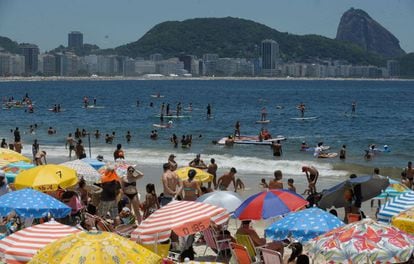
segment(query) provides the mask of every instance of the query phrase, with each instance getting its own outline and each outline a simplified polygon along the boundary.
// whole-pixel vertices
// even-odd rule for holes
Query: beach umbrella
[[[41,249],[47,245],[59,239],[81,231],[73,227],[61,224],[55,221],[51,221],[42,224],[31,226],[16,232],[0,240],[0,259],[4,259],[8,263],[26,263]]]
[[[11,163],[10,161],[0,159],[0,167],[3,167]]]
[[[65,188],[73,186],[78,182],[76,171],[72,169],[65,166],[59,165],[55,165],[52,164],[48,165],[41,165],[24,171],[20,173],[16,176],[14,184],[16,189],[29,188],[36,189],[42,191],[56,191],[58,187]]]
[[[295,212],[290,213],[281,219],[275,222],[265,229],[266,238],[272,239],[276,241],[280,241],[290,237],[301,242],[307,241],[338,227],[345,225],[342,221],[332,214],[316,207],[310,208]]]
[[[394,197],[401,194],[402,193],[411,191],[410,187],[409,189],[405,184],[403,184],[400,182],[390,179],[389,180],[390,184],[389,185],[381,194],[375,197],[375,199],[385,199]]]
[[[414,235],[414,207],[411,207],[410,209],[403,211],[397,215],[396,216],[392,217],[391,224],[399,229],[412,235]]]
[[[382,224],[371,219],[365,219],[334,229],[327,233],[310,240],[305,246],[308,253],[315,263],[351,263],[355,264],[376,263],[399,263],[406,262],[411,256],[414,250],[414,237],[392,226]]]
[[[283,215],[293,211],[296,211],[305,207],[309,203],[301,196],[293,192],[287,190],[281,189],[272,189],[272,190],[261,192],[251,196],[248,198],[235,210],[234,215],[237,218],[241,220],[254,220],[267,219],[269,218]]]
[[[82,161],[87,163],[93,167],[94,169],[99,170],[103,165],[104,167],[105,163],[96,159],[90,158],[86,158],[82,159]]]
[[[109,263],[124,264],[157,264],[161,263],[161,257],[158,255],[138,244],[114,233],[93,231],[91,232],[80,232],[60,239],[48,245],[35,255],[29,263],[34,264],[62,264],[71,263],[94,264],[105,264]]]
[[[100,181],[101,175],[96,169],[87,163],[82,160],[72,160],[74,161],[70,161],[59,164],[61,165],[73,169],[76,171],[79,178],[84,177],[85,181],[93,183]]]
[[[361,202],[369,200],[377,196],[378,195],[389,186],[389,179],[385,177],[377,175],[372,175],[368,176],[363,176],[350,179],[347,180],[327,190],[322,190],[322,197],[318,204],[319,207],[324,209],[329,208],[333,206],[337,208],[346,207],[346,202],[344,198],[344,193],[348,190],[358,185],[362,186],[361,187]]]
[[[188,179],[188,172],[191,170],[195,170],[196,172],[196,176],[195,174],[194,180],[200,182],[209,182],[213,180],[213,175],[202,170],[197,168],[186,166],[188,167],[182,167],[177,169],[175,172],[177,175],[181,180],[185,180]]]
[[[209,204],[191,201],[172,201],[154,212],[139,225],[131,234],[131,239],[143,244],[152,244],[158,242],[169,240],[172,230],[179,236],[184,236],[203,231],[209,227],[211,221],[218,225],[226,223],[229,218],[229,215],[224,208],[217,207]]]
[[[30,159],[19,153],[10,149],[0,148],[0,160],[3,160],[11,162],[19,162],[17,161],[31,162],[31,159]]]
[[[26,189],[10,192],[1,196],[0,197],[0,215],[5,216],[14,211],[15,211],[17,215],[24,217],[37,218],[45,217],[49,214],[56,218],[62,218],[66,216],[71,212],[71,208],[51,196],[35,190],[27,188]]]
[[[399,213],[412,207],[414,207],[414,191],[409,191],[411,192],[406,192],[399,195],[386,202],[383,206],[381,206],[380,210],[377,217],[378,217],[378,221],[388,223],[392,222],[391,221],[392,217],[398,215]]]
[[[16,162],[10,163],[2,167],[2,169],[5,173],[7,180],[8,183],[13,183],[15,179],[16,176],[22,171],[35,167],[35,165],[31,163],[29,163],[22,161],[18,161],[20,162]]]
[[[234,212],[242,203],[244,199],[238,194],[234,192],[228,191],[217,191],[213,192],[207,193],[197,198],[196,202],[201,202],[224,208],[230,213]]]

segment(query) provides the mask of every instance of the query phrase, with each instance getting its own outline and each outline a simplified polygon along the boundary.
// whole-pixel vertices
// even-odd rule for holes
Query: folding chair
[[[263,259],[264,264],[282,264],[283,262],[281,254],[277,251],[276,251],[266,248],[260,247],[262,248],[258,248],[259,254],[261,253],[262,261]]]
[[[252,262],[252,260],[248,251],[246,247],[242,245],[236,243],[230,242],[230,247],[232,254],[235,258],[238,264],[246,264],[261,263],[259,262]]]
[[[255,247],[253,242],[251,239],[249,235],[236,234],[235,236],[237,243],[242,245],[245,246],[252,260],[258,261],[259,258],[257,257],[259,256],[257,250],[263,247]]]
[[[219,239],[213,229],[209,228],[205,230],[204,229],[203,234],[206,243],[206,247],[204,252],[204,256],[209,246],[214,251],[217,253],[216,259],[216,261],[218,257],[220,252],[224,250],[226,258],[227,256],[227,249],[230,249],[229,242],[232,240],[228,238],[226,239]]]

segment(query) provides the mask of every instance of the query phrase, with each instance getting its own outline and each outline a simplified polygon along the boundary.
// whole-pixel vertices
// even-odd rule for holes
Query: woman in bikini
[[[154,184],[150,183],[146,185],[146,190],[147,192],[145,200],[142,207],[143,207],[143,219],[145,219],[158,209],[160,208],[160,207],[156,193]]]
[[[194,178],[196,174],[196,171],[192,169],[188,171],[188,179],[184,180],[183,183],[182,188],[184,199],[182,200],[190,201],[194,201],[200,196],[202,192],[201,191],[200,186],[198,182],[194,181]]]
[[[133,167],[129,166],[127,170],[127,175],[122,178],[121,183],[122,190],[124,194],[128,197],[138,223],[141,223],[141,219],[142,220],[139,208],[140,208],[140,201],[139,201],[137,184],[138,180],[144,176],[143,173],[137,170]]]

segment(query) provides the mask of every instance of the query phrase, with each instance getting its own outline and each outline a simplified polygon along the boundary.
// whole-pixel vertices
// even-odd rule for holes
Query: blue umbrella
[[[378,214],[378,218],[377,220],[384,223],[390,223],[392,219],[392,217],[397,215],[403,211],[404,211],[410,208],[414,207],[414,191],[409,191],[411,192],[406,192],[399,195],[393,198],[384,204],[381,208]]]
[[[278,241],[283,240],[290,236],[301,242],[307,241],[338,227],[345,225],[342,221],[332,214],[316,207],[312,207],[301,211],[289,213],[282,219],[275,222],[264,230],[266,237]]]
[[[90,158],[85,158],[81,160],[83,161],[90,165],[95,169],[98,170],[103,166],[105,165],[105,163],[96,159]]]
[[[7,165],[2,168],[2,170],[4,170],[7,181],[7,183],[13,183],[15,179],[19,172],[35,167],[35,165],[33,164],[22,161],[18,161],[20,162],[14,162]]]
[[[0,215],[4,216],[9,214],[10,212],[15,211],[17,215],[24,217],[36,218],[40,218],[46,216],[50,213],[53,217],[58,218],[62,218],[66,216],[71,212],[71,208],[51,196],[32,189],[23,189],[16,191],[10,192],[1,196],[0,197]]]

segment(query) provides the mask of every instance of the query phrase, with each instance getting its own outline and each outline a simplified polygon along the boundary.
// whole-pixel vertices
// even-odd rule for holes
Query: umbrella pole
[[[88,135],[88,140],[89,154],[90,159],[91,157],[91,146],[90,133],[86,134]]]

